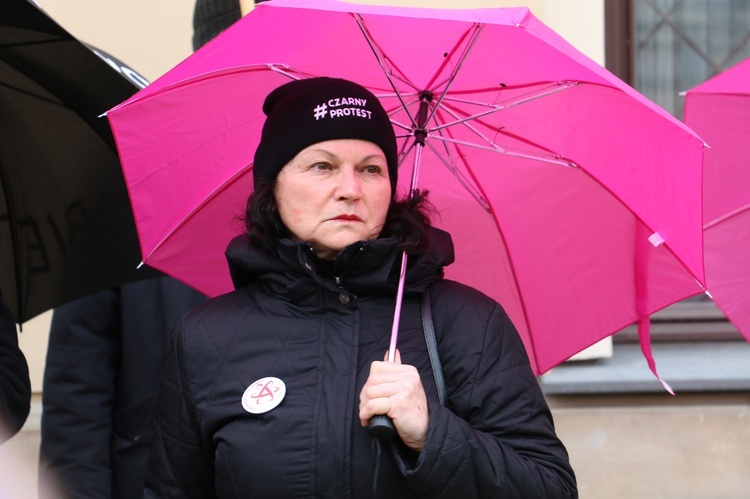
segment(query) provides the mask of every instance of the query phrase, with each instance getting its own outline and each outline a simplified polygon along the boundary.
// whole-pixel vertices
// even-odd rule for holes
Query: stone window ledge
[[[658,373],[673,389],[678,396],[680,392],[735,391],[750,391],[750,343],[743,341],[706,341],[655,343],[652,347]],[[540,383],[545,394],[552,395],[579,395],[665,392],[664,388],[651,372],[637,343],[614,343],[612,357],[582,361],[570,361],[554,368],[540,377]]]

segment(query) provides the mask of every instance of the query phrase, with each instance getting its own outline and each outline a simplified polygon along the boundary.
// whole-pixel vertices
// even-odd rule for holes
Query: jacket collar
[[[378,239],[354,243],[343,250],[331,264],[321,261],[308,243],[282,239],[273,255],[256,249],[249,244],[245,234],[231,240],[226,252],[230,273],[236,289],[260,280],[295,300],[316,292],[319,286],[338,292],[342,291],[356,295],[391,294],[397,290],[401,259],[401,253],[397,247],[398,241],[392,238]],[[432,228],[424,253],[408,259],[405,292],[422,292],[430,283],[443,278],[443,268],[454,261],[453,244],[449,234],[441,230]]]

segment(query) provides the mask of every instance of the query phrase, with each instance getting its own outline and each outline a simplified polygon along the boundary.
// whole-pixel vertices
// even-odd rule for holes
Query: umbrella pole
[[[429,103],[432,99],[432,93],[424,91],[420,97],[420,106],[417,116],[417,121],[414,133],[416,146],[409,195],[411,199],[416,191],[422,152],[427,134],[425,127],[429,109]],[[407,254],[405,250],[402,254],[400,272],[395,305],[393,322],[387,360],[390,362],[394,362],[398,339],[398,333],[403,297],[407,260]],[[368,433],[380,439],[385,440],[394,438],[397,432],[391,418],[386,415],[374,415],[368,423]]]
[[[401,264],[399,280],[396,297],[393,323],[392,327],[390,343],[387,357],[387,361],[391,362],[395,362],[395,354],[397,346],[398,336],[398,329],[400,322],[400,314],[402,306],[403,294],[403,290],[405,282],[405,277],[407,261],[407,256],[406,252],[402,252]]]

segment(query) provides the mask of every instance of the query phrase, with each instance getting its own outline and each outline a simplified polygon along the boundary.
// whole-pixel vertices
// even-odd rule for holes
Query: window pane
[[[681,120],[683,112],[683,97],[678,94],[687,90],[750,56],[750,2],[743,0],[634,0],[634,87]]]

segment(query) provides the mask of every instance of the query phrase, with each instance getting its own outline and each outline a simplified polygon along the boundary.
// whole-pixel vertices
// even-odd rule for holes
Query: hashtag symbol
[[[316,120],[318,120],[326,116],[327,109],[327,105],[324,103],[325,104],[318,105],[314,110],[314,116]]]

